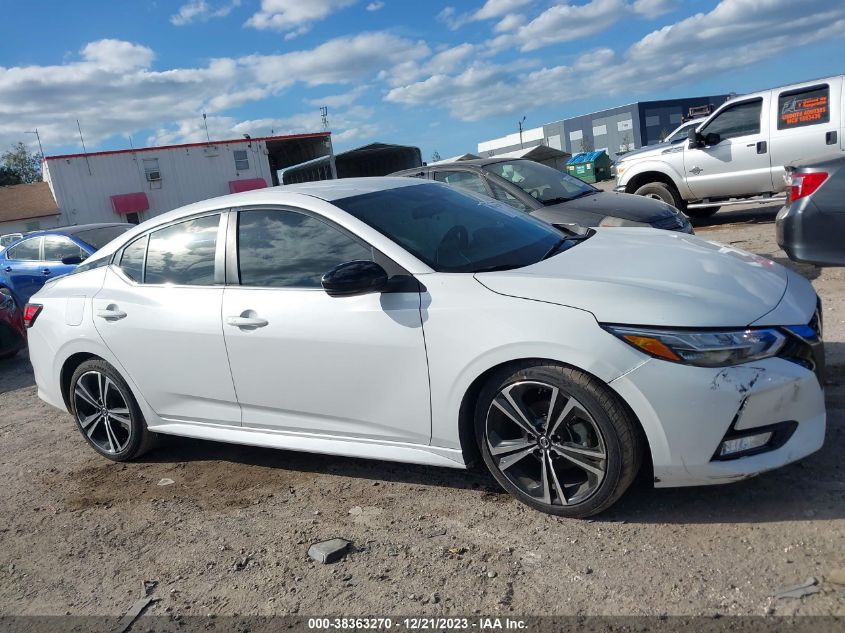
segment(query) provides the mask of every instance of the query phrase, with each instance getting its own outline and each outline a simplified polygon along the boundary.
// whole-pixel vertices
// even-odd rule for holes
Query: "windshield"
[[[518,268],[536,263],[554,249],[566,235],[551,226],[490,198],[472,195],[438,183],[422,183],[336,200],[332,203],[380,232],[438,272],[477,272]]]
[[[91,247],[95,250],[98,250],[114,239],[134,226],[130,224],[119,225],[95,228],[76,232],[75,237]]]
[[[689,129],[696,127],[701,121],[692,121],[677,128],[674,132],[664,139],[664,142],[669,143],[673,143],[677,141],[684,140],[688,138]]]
[[[483,170],[501,177],[513,183],[545,205],[555,204],[597,192],[598,190],[578,179],[548,166],[528,160],[515,160],[486,165]]]

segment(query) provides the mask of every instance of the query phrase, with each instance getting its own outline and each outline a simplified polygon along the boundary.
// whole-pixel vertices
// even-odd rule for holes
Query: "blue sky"
[[[426,160],[436,150],[444,157],[476,149],[477,142],[514,132],[523,115],[527,127],[636,100],[746,91],[845,71],[845,2],[838,0],[522,0],[163,0],[53,2],[33,0],[6,4],[0,32],[0,148],[20,140],[34,144],[35,137],[24,132],[39,127],[46,155],[80,150],[75,119],[80,119],[88,150],[127,148],[130,134],[135,146],[205,140],[201,114],[205,110],[212,139],[320,130],[319,106],[326,103],[337,150],[377,141],[419,145]]]

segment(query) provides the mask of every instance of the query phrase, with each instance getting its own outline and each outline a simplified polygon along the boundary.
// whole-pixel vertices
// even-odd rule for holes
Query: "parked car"
[[[0,359],[7,359],[14,356],[26,346],[26,335],[21,308],[17,304],[8,289],[0,287]]]
[[[398,172],[394,176],[414,177],[439,181],[482,196],[491,197],[552,224],[573,224],[585,227],[616,227],[627,226],[650,227],[693,233],[692,228],[687,218],[670,205],[629,195],[602,191],[574,177],[548,166],[530,160],[501,158],[492,158],[426,166]]]
[[[811,166],[787,168],[787,188],[789,196],[786,204],[777,216],[776,225],[778,244],[792,260],[826,266],[845,266],[845,184],[845,156],[836,159],[816,163]]]
[[[10,289],[18,305],[24,305],[35,292],[50,278],[68,273],[98,249],[133,226],[129,224],[119,223],[104,223],[73,226],[30,233],[17,241],[10,244],[0,255],[0,288],[4,287]]]
[[[835,158],[845,150],[845,117],[843,113],[843,74],[835,77],[788,85],[733,98],[718,108],[695,129],[690,129],[688,141],[671,147],[659,146],[625,155],[616,163],[617,183],[615,190],[654,197],[674,205],[692,217],[707,217],[723,206],[770,201],[784,192],[785,165],[800,161]]]
[[[71,413],[82,436],[100,455],[117,462],[136,458],[151,446],[157,433],[268,447],[462,468],[479,456],[498,482],[518,499],[538,510],[572,518],[594,514],[612,505],[632,482],[647,452],[659,487],[733,482],[799,459],[821,448],[825,431],[825,405],[819,376],[824,368],[816,295],[807,279],[771,261],[688,235],[649,229],[591,229],[581,234],[563,231],[496,201],[463,193],[454,187],[408,178],[368,178],[303,183],[206,200],[151,219],[110,243],[71,274],[47,283],[26,308],[30,355],[40,398]]]

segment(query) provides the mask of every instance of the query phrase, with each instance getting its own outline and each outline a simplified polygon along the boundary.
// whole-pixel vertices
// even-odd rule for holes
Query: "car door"
[[[410,276],[404,277],[411,285],[397,287],[394,291],[339,298],[328,296],[319,283],[322,275],[337,265],[348,261],[377,259],[397,281],[403,276],[401,269],[372,248],[320,216],[299,209],[259,208],[240,210],[237,226],[230,226],[229,246],[228,257],[227,282],[223,300],[224,333],[233,379],[243,415],[243,426],[331,436],[359,437],[427,444],[430,439],[430,409],[428,371],[421,319],[419,286]]]
[[[2,264],[4,276],[18,303],[23,305],[40,289],[44,282],[45,270],[42,260],[41,249],[43,238],[39,235],[18,242],[3,252],[3,260]]]
[[[221,311],[223,292],[223,242],[217,235],[224,234],[228,214],[216,212],[173,223],[141,236],[119,251],[106,272],[103,286],[93,299],[93,319],[98,332],[157,415],[171,422],[210,423],[240,426],[240,412],[231,378],[222,330]]]
[[[771,175],[769,144],[769,117],[763,114],[768,113],[769,92],[761,97],[731,102],[704,125],[699,132],[705,140],[702,147],[684,148],[684,166],[688,185],[696,198],[722,197],[769,192],[774,190]]]
[[[77,256],[82,260],[86,259],[89,255],[89,253],[69,238],[61,235],[46,235],[43,239],[43,271],[42,285],[47,279],[72,272],[78,264],[65,264],[61,262],[63,258],[71,256]]]

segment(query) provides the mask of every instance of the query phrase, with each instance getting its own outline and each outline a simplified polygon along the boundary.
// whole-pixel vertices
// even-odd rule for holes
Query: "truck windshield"
[[[561,241],[570,237],[555,228],[493,199],[469,194],[439,183],[422,183],[335,200],[331,203],[375,229],[438,272],[478,272],[519,268],[536,263],[558,248]]]
[[[548,166],[528,160],[512,160],[485,165],[484,170],[513,183],[545,205],[556,204],[595,193],[597,189],[578,179]]]

